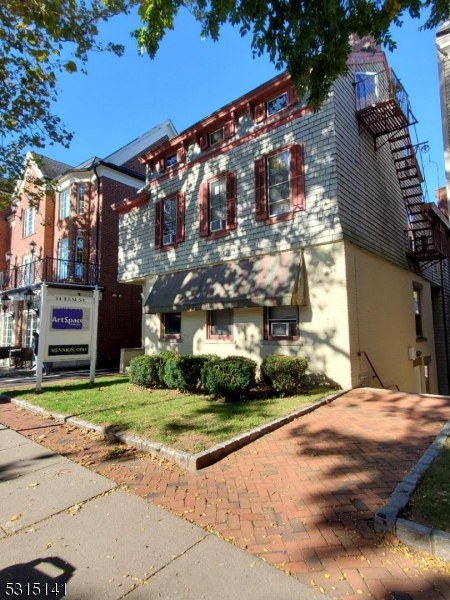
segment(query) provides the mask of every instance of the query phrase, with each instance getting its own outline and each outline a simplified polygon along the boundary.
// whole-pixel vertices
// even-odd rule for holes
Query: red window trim
[[[161,251],[165,251],[177,248],[180,243],[184,242],[185,238],[185,197],[184,193],[180,191],[180,192],[167,196],[155,203],[155,249],[159,249]],[[164,217],[163,204],[165,200],[175,199],[176,203],[176,235],[175,240],[172,244],[164,245],[163,242]]]
[[[170,334],[166,335],[165,332],[165,315],[169,313],[161,313],[159,314],[160,322],[160,340],[162,341],[171,340],[175,340],[182,341],[181,334]]]
[[[234,336],[232,335],[229,336],[225,335],[213,335],[211,332],[211,322],[212,310],[208,310],[207,313],[207,339],[210,340],[232,341],[234,341]]]
[[[262,99],[260,99],[257,103],[253,105],[252,117],[255,123],[256,124],[269,121],[278,117],[278,116],[286,111],[299,101],[296,92],[295,87],[291,85],[287,88],[275,91],[273,90]],[[267,103],[286,93],[287,95],[287,106],[271,115],[267,115]]]
[[[297,212],[301,210],[305,210],[305,192],[304,169],[304,144],[290,144],[275,149],[259,158],[254,162],[255,196],[255,220],[266,225],[292,220]],[[280,153],[289,149],[290,157],[290,211],[281,215],[269,216],[267,169],[267,161],[270,157]]]
[[[269,341],[300,341],[301,337],[300,335],[294,336],[271,336],[269,330],[269,320],[268,316],[270,307],[264,307],[263,317],[264,329],[264,340]],[[300,325],[299,312],[297,308],[297,328],[299,329]]]
[[[220,122],[212,127],[196,133],[195,136],[195,140],[201,151],[206,150],[211,147],[215,147],[219,144],[227,141],[235,135],[237,122],[236,116],[231,115],[232,118],[226,121]],[[210,135],[223,127],[224,132],[224,136],[222,140],[213,144],[210,143]]]
[[[200,188],[200,215],[199,219],[200,231],[200,237],[206,240],[214,240],[228,236],[232,230],[236,229],[237,225],[237,177],[235,171],[225,171],[201,183]],[[209,215],[210,211],[210,184],[216,180],[226,177],[226,210],[225,229],[217,232],[211,232]]]

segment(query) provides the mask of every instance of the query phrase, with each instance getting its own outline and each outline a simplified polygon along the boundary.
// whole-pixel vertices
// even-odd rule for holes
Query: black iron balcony
[[[76,285],[93,286],[98,285],[98,278],[99,270],[97,264],[45,257],[47,258],[38,259],[20,266],[15,266],[6,271],[0,272],[0,291],[22,288],[45,282],[49,283],[72,284]]]

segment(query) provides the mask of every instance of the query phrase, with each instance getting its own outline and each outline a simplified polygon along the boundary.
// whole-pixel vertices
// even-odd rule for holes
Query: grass
[[[407,518],[421,524],[432,528],[450,532],[450,441],[448,438],[439,455],[430,466],[416,489],[407,508]]]
[[[50,411],[78,417],[93,423],[134,432],[145,438],[188,452],[199,452],[240,433],[309,405],[330,393],[330,388],[318,388],[305,395],[300,395],[284,398],[257,399],[232,403],[211,399],[206,395],[185,394],[172,390],[146,390],[130,384],[127,376],[99,377],[94,384],[77,381],[45,386],[43,392],[38,393],[28,388],[15,388],[6,394],[11,397],[21,399]]]

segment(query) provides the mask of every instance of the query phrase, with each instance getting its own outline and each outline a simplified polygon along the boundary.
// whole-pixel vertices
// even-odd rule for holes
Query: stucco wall
[[[239,309],[234,310],[234,341],[218,341],[206,339],[206,311],[182,312],[181,341],[163,341],[159,340],[160,324],[159,315],[144,315],[144,325],[143,330],[145,351],[150,354],[171,348],[183,354],[213,353],[220,356],[239,355],[250,357],[259,363],[265,356],[275,353],[294,356],[303,356],[308,360],[310,371],[325,373],[344,387],[351,387],[351,378],[349,356],[348,306],[345,277],[346,269],[344,242],[315,246],[306,249],[304,255],[307,277],[307,306],[299,308],[300,332],[300,341],[264,341],[263,328],[263,308]]]
[[[385,387],[396,385],[403,391],[419,392],[416,385],[413,364],[408,355],[408,347],[421,352],[422,357],[431,356],[430,373],[430,393],[438,393],[437,383],[432,310],[431,289],[430,283],[419,275],[415,274],[352,244],[346,242],[346,264],[349,301],[349,319],[352,374],[352,383],[355,387],[361,384],[361,377],[368,376],[370,381],[363,379],[363,384],[375,387],[380,387],[365,357],[358,357],[358,351],[365,351]],[[423,285],[421,293],[423,334],[427,341],[416,341],[415,320],[413,301],[413,281]]]

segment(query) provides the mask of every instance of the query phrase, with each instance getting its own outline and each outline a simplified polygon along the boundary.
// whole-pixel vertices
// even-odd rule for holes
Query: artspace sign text
[[[83,309],[59,308],[52,308],[51,329],[76,330],[81,330],[83,327]]]

